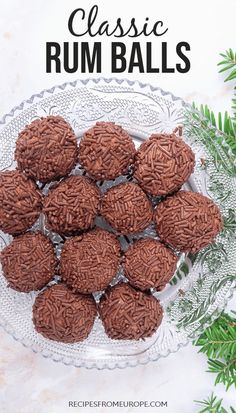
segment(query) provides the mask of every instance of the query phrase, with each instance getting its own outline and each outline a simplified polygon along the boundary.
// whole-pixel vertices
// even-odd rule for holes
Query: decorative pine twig
[[[223,399],[217,399],[217,397],[212,393],[210,397],[208,399],[200,401],[195,401],[196,403],[202,407],[202,409],[198,412],[201,413],[236,413],[236,410],[232,407],[230,407],[230,411],[227,411],[222,405]]]
[[[216,116],[214,113],[207,105],[201,105],[198,107],[193,103],[193,112],[190,116],[186,115],[186,126],[191,134],[197,133],[207,146],[211,154],[215,157],[217,162],[223,162],[220,158],[220,151],[225,153],[228,158],[230,157],[224,143],[225,141],[230,148],[233,156],[235,157],[236,153],[236,85],[234,88],[234,96],[232,100],[233,116],[230,115],[227,111],[223,112],[219,112]],[[227,52],[219,54],[224,59],[217,64],[221,67],[220,73],[221,72],[229,71],[228,75],[224,81],[236,80],[236,54],[230,48]],[[228,165],[225,170],[231,174],[235,175],[234,166],[233,168]],[[217,128],[219,132],[217,134]]]
[[[209,372],[217,374],[215,384],[222,383],[226,386],[226,390],[232,386],[236,386],[236,322],[235,311],[231,315],[224,313],[209,327],[205,331],[198,339],[195,343],[195,345],[200,347],[200,352],[207,354],[208,360]]]
[[[220,73],[227,71],[229,71],[229,72],[228,76],[224,79],[225,82],[230,81],[236,79],[236,51],[235,54],[231,48],[224,53],[221,53],[220,56],[224,59],[218,63],[218,66],[222,66],[221,67]],[[236,85],[234,88],[234,96],[232,100],[232,107],[234,114],[233,121],[236,122]]]
[[[223,57],[223,60],[218,63],[218,66],[223,66],[219,72],[221,73],[225,71],[230,71],[229,75],[226,77],[225,82],[235,79],[236,79],[236,51],[235,54],[231,48],[224,53],[220,53],[220,56]]]

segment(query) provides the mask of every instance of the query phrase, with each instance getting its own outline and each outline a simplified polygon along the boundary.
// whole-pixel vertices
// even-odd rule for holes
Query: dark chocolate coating
[[[60,234],[70,235],[78,231],[86,230],[92,226],[100,206],[100,192],[96,185],[88,178],[77,175],[75,176],[71,176],[62,181],[51,189],[45,198],[43,207],[43,211],[46,216],[46,226],[52,230]]]
[[[1,251],[1,262],[4,276],[7,280],[10,287],[20,292],[24,292],[26,293],[34,290],[38,290],[45,286],[54,276],[57,262],[52,242],[44,235],[41,233],[28,232],[17,237],[6,247]]]
[[[173,253],[171,249],[154,239],[146,238],[134,242],[128,249],[125,254],[124,271],[125,275],[133,286],[143,291],[152,288],[159,290],[162,290],[169,281],[174,273],[178,259],[178,257]]]
[[[24,130],[20,133],[16,143],[15,158],[17,162],[18,168],[28,176],[42,182],[46,182],[65,176],[72,170],[75,165],[77,160],[78,152],[76,137],[70,125],[61,116],[47,116],[49,117],[34,120],[30,125],[26,126]]]
[[[125,130],[120,126],[112,122],[97,122],[95,126],[89,129],[82,138],[79,145],[79,162],[92,177],[98,180],[105,180],[114,179],[120,175],[126,174],[128,171],[128,167],[133,164],[133,161],[135,153],[135,147],[131,138]]]
[[[72,238],[66,241],[63,247],[61,255],[60,271],[63,279],[73,290],[86,294],[98,291],[104,290],[109,284],[115,276],[119,268],[120,254],[120,243],[113,234],[100,228],[97,228],[83,235]]]
[[[106,334],[112,339],[137,340],[152,336],[155,332],[161,323],[163,315],[163,310],[158,300],[155,299],[152,295],[148,295],[140,291],[136,290],[128,284],[124,283],[119,283],[113,287],[109,287],[108,289],[102,297],[99,306],[99,313],[105,329]]]
[[[48,339],[65,343],[74,343],[82,341],[86,339],[91,331],[97,314],[96,304],[92,296],[87,296],[72,292],[69,288],[62,284],[58,284],[50,287],[43,291],[37,296],[33,306],[33,321],[36,331]]]
[[[142,232],[151,223],[153,216],[153,212],[151,203],[141,188],[136,183],[122,183],[109,189],[104,195],[102,199],[101,214],[116,231],[121,234],[129,234]]]
[[[205,247],[213,241],[217,235],[223,228],[223,220],[218,206],[210,199],[199,193],[188,191],[181,191],[169,197],[164,201],[159,204],[156,210],[155,217],[157,232],[162,241],[163,241],[177,250],[195,253]]]
[[[40,214],[42,206],[42,199],[41,194],[34,182],[19,171],[12,171],[0,172],[0,229],[5,232],[13,235],[22,233],[31,227],[38,218]]]
[[[175,134],[154,134],[140,146],[135,157],[134,176],[144,191],[154,196],[160,196],[168,194],[178,190],[189,177],[193,171],[195,163],[195,155],[189,146],[181,139],[177,138]]]

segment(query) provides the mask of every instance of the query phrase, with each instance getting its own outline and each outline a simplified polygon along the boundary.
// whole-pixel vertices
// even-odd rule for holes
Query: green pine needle
[[[230,411],[227,411],[222,405],[222,403],[223,399],[217,399],[217,397],[212,393],[210,397],[208,399],[200,401],[196,400],[195,402],[202,407],[203,407],[202,410],[199,411],[199,413],[236,413],[236,410],[232,407],[230,407]]]
[[[233,311],[231,315],[224,313],[209,327],[205,331],[198,339],[195,343],[195,345],[200,347],[199,351],[206,354],[208,359],[209,372],[217,374],[215,384],[222,383],[226,386],[226,390],[232,386],[236,386],[236,319],[235,314]]]
[[[232,107],[234,115],[233,120],[236,124],[236,86],[234,89],[234,96],[232,100],[233,103]]]

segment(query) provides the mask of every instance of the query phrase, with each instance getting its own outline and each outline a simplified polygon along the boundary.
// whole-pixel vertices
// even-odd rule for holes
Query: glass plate
[[[91,79],[64,84],[34,95],[4,117],[0,123],[0,170],[15,169],[14,154],[15,142],[20,131],[35,118],[51,114],[62,116],[70,122],[79,140],[84,131],[99,120],[114,121],[123,126],[132,136],[137,146],[154,132],[172,132],[177,126],[184,125],[183,138],[194,150],[196,157],[196,168],[186,187],[204,194],[213,199],[219,206],[224,217],[224,230],[213,244],[197,254],[181,254],[178,267],[171,281],[163,291],[154,295],[160,299],[165,311],[162,325],[152,337],[142,341],[113,341],[105,335],[101,322],[97,319],[89,338],[81,343],[68,345],[51,341],[35,332],[32,322],[32,305],[37,293],[23,294],[8,288],[1,271],[0,276],[0,322],[5,330],[24,345],[48,358],[70,365],[92,368],[121,368],[143,364],[174,352],[201,333],[219,314],[225,306],[235,287],[236,247],[236,222],[235,161],[227,144],[218,131],[214,130],[213,136],[202,130],[204,122],[195,118],[189,106],[180,99],[158,88],[132,81],[113,79]],[[10,242],[10,236],[0,232],[0,249]],[[60,252],[60,238],[56,234],[48,233],[57,243]],[[42,216],[35,225],[44,229]],[[115,183],[109,182],[100,186],[103,190]],[[154,235],[153,230],[151,226],[144,235]],[[77,167],[72,173],[82,173]],[[127,240],[122,240],[125,249]],[[117,278],[123,277],[121,271]]]

